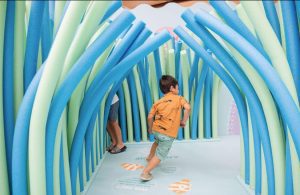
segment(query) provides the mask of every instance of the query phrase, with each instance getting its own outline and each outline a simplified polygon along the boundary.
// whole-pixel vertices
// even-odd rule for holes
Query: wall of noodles
[[[122,131],[123,141],[130,142],[152,141],[153,137],[147,133],[146,118],[152,103],[162,96],[157,85],[161,74],[170,74],[178,79],[181,93],[192,105],[192,114],[186,127],[179,130],[178,140],[201,139],[209,139],[218,137],[218,105],[223,103],[218,99],[220,86],[226,85],[235,100],[241,123],[241,176],[246,184],[255,190],[256,194],[300,194],[300,132],[300,113],[299,109],[300,87],[299,29],[300,5],[299,1],[280,1],[276,5],[271,1],[242,1],[234,9],[222,1],[210,1],[213,11],[187,9],[181,16],[187,26],[174,28],[176,38],[167,31],[156,33],[151,32],[142,21],[137,21],[131,11],[124,10],[111,21],[110,17],[121,7],[121,1],[0,1],[0,179],[0,194],[50,194],[79,194],[85,187],[104,156],[109,140],[106,134],[106,124],[110,103],[116,92],[120,99],[119,121]]]

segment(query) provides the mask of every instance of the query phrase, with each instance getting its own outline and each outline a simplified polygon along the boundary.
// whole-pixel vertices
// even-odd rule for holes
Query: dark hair
[[[161,90],[163,94],[165,94],[169,92],[170,92],[170,88],[172,85],[175,89],[176,85],[178,85],[178,81],[173,77],[169,75],[162,75],[162,76],[159,83],[160,89]]]

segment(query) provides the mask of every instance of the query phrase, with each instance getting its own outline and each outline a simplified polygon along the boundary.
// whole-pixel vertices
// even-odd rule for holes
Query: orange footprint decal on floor
[[[177,195],[182,195],[191,190],[191,186],[190,181],[189,179],[182,179],[181,181],[170,184],[168,189],[171,191],[175,192],[176,194]]]
[[[139,169],[143,169],[144,167],[144,166],[137,164],[128,163],[124,163],[121,165],[125,170],[134,171]]]

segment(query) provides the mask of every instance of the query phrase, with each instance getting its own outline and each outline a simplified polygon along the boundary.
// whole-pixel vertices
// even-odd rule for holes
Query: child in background
[[[159,82],[160,88],[164,96],[156,102],[155,102],[150,111],[148,117],[148,131],[151,135],[153,133],[155,138],[155,142],[153,143],[151,148],[150,153],[147,158],[148,164],[140,176],[140,179],[144,181],[150,181],[153,177],[151,173],[150,173],[167,155],[170,149],[175,138],[177,137],[179,126],[184,127],[189,116],[191,110],[190,106],[184,98],[178,95],[179,92],[178,87],[178,83],[176,79],[169,75],[163,75]],[[184,109],[184,115],[181,121],[181,112],[183,107]],[[153,120],[154,116],[155,118],[154,122]]]

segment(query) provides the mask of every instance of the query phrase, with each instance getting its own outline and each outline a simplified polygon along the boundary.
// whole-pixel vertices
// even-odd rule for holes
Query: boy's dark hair
[[[173,77],[169,75],[162,75],[162,76],[159,83],[160,89],[161,90],[163,94],[165,94],[169,92],[170,92],[170,88],[172,85],[175,89],[176,85],[178,85],[178,81]]]

